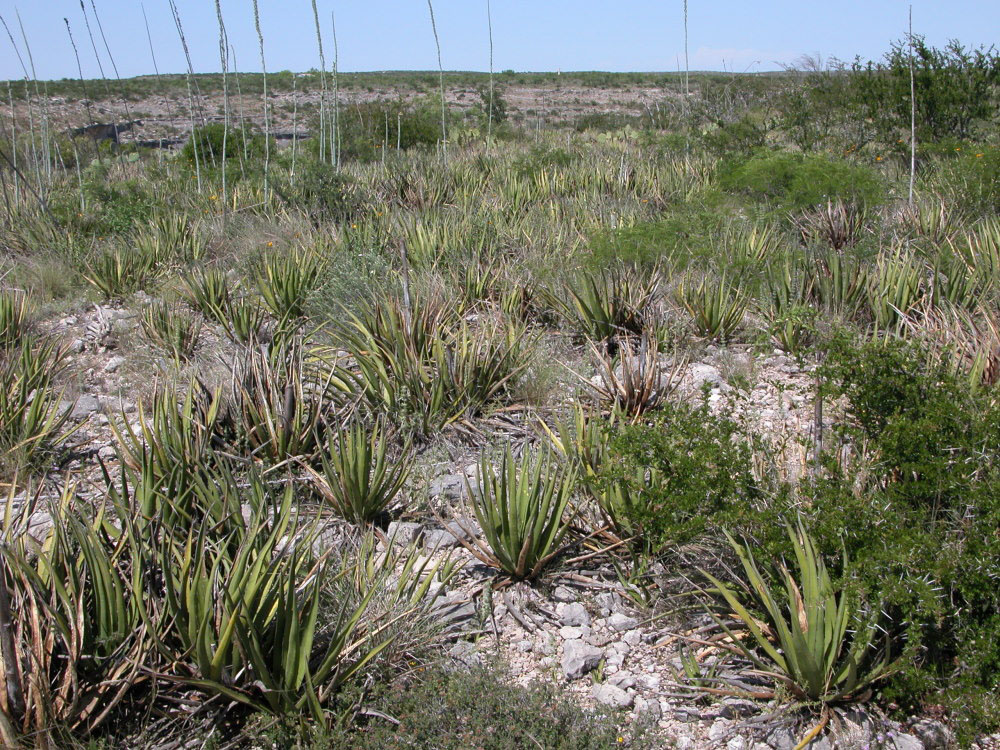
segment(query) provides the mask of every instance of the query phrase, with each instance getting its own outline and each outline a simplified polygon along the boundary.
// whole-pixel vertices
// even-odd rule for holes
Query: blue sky
[[[675,71],[683,62],[683,0],[492,0],[496,69],[536,70]],[[813,0],[689,0],[690,59],[692,69],[773,70],[804,55],[877,58],[906,31],[908,3],[895,0],[820,2]],[[332,64],[331,10],[336,12],[341,70],[435,69],[437,62],[426,0],[318,0],[328,64]],[[39,79],[78,76],[63,18],[69,19],[87,78],[99,73],[78,0],[0,0],[0,10],[24,55],[15,9],[20,13]],[[319,66],[310,0],[259,0],[268,70],[304,70]],[[1000,3],[996,0],[913,1],[914,30],[939,47],[953,37],[972,45],[995,43],[1000,28]],[[486,0],[433,0],[446,70],[485,70],[489,68]],[[121,76],[154,72],[139,0],[94,0]],[[214,0],[176,0],[196,71],[219,70],[218,31]],[[239,70],[260,70],[251,0],[221,0],[224,19]],[[167,0],[142,0],[148,20],[160,72],[183,72],[185,63]],[[6,33],[0,28],[0,80],[24,75]],[[91,22],[106,72],[112,74],[93,18]]]

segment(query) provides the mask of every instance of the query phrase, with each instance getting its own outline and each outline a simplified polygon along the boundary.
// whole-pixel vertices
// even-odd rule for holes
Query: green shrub
[[[744,194],[756,200],[766,201],[786,210],[799,210],[837,200],[864,205],[877,204],[884,199],[885,189],[879,177],[869,168],[820,155],[779,152],[775,153],[759,153],[742,162],[732,162],[721,172],[720,183],[726,190]]]
[[[942,165],[937,179],[948,194],[968,208],[986,213],[1000,211],[1000,148],[993,146],[971,146]]]
[[[620,504],[626,526],[639,536],[637,543],[643,548],[655,552],[694,541],[708,529],[729,525],[741,518],[761,492],[751,470],[751,451],[745,439],[740,439],[741,427],[726,415],[713,415],[706,402],[696,407],[681,403],[664,405],[643,424],[621,426],[606,432],[608,443],[605,456],[591,481],[599,493],[626,495],[629,502]]]
[[[765,145],[767,134],[766,128],[755,118],[747,115],[732,123],[721,122],[713,129],[708,130],[703,134],[702,139],[706,147],[711,153],[721,156],[735,153],[744,154],[749,154]]]
[[[199,164],[201,168],[221,169],[224,159],[227,164],[227,178],[234,179],[247,164],[263,158],[265,151],[264,135],[250,132],[244,127],[231,126],[227,127],[222,123],[210,123],[193,129],[193,133],[181,151],[180,157],[191,166]]]
[[[824,471],[803,482],[796,493],[776,498],[767,509],[743,518],[760,547],[776,558],[793,553],[781,530],[782,524],[801,514],[820,553],[828,557],[845,553],[852,562],[851,584],[870,601],[881,600],[894,636],[891,656],[900,668],[876,692],[884,705],[893,703],[909,713],[934,702],[955,710],[956,727],[966,740],[978,731],[994,731],[1000,720],[1000,650],[996,646],[1000,633],[1000,552],[995,541],[1000,522],[1000,473],[996,456],[1000,440],[1000,411],[991,393],[973,392],[950,369],[916,345],[875,341],[861,344],[841,335],[832,341],[822,373],[828,394],[845,400],[848,422],[838,429],[840,440],[853,444],[865,469],[828,458]]]
[[[540,747],[549,750],[595,750],[623,746],[625,734],[630,748],[650,748],[663,746],[642,724],[631,724],[626,732],[613,715],[582,709],[577,699],[547,681],[526,686],[516,685],[506,667],[476,667],[470,670],[420,666],[405,678],[377,686],[364,705],[399,721],[398,726],[372,712],[348,726],[325,730],[286,724],[275,726],[273,720],[267,720],[257,734],[249,734],[255,744],[270,747],[310,747],[328,750],[401,750],[405,748],[434,748],[438,750],[517,750]]]
[[[913,67],[913,83],[918,104],[916,111],[917,142],[925,142],[950,137],[962,139],[970,137],[975,126],[989,121],[997,111],[998,101],[994,89],[1000,81],[1000,54],[993,48],[965,48],[955,39],[943,49],[928,46],[922,36],[913,36],[912,50],[908,39],[893,42],[882,63],[855,64],[850,80],[858,107],[865,118],[871,121],[883,139],[891,143],[897,139],[897,134],[909,127],[911,111],[911,58]]]
[[[348,221],[360,211],[363,203],[358,187],[352,178],[331,165],[314,160],[309,160],[301,167],[294,180],[275,183],[275,190],[288,206],[305,212],[316,227],[327,221],[342,223]]]
[[[349,107],[341,108],[338,122],[339,148],[340,158],[345,160],[370,161],[382,158],[383,150],[409,149],[434,147],[441,139],[441,115],[440,100],[432,97],[426,97],[412,104],[401,100],[381,100],[357,103]],[[307,145],[313,156],[318,159],[322,152],[325,161],[332,161],[329,154],[332,137],[328,130],[325,141],[321,138],[310,139]],[[320,129],[317,119],[312,130],[318,133]],[[325,127],[330,129],[332,117],[328,117]]]

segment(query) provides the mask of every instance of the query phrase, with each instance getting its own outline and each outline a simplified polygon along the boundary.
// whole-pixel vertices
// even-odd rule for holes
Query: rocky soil
[[[562,567],[538,586],[497,584],[493,573],[465,548],[478,529],[464,505],[467,487],[476,481],[478,450],[453,446],[446,461],[428,462],[410,497],[435,512],[406,515],[387,526],[382,545],[420,545],[427,557],[449,555],[465,564],[449,589],[440,593],[437,610],[450,635],[449,657],[458,667],[502,657],[519,681],[553,680],[566,684],[585,706],[604,706],[621,712],[626,722],[642,722],[663,734],[665,747],[740,750],[793,750],[817,723],[816,716],[787,713],[766,696],[769,682],[753,674],[747,663],[724,648],[707,617],[646,608],[629,596],[613,569],[598,558]],[[82,496],[101,497],[100,461],[114,473],[115,453],[111,421],[129,422],[138,428],[139,405],[152,391],[149,373],[157,371],[157,358],[139,341],[136,309],[92,305],[41,324],[43,331],[62,340],[71,351],[66,404],[78,426],[65,468],[74,472]],[[707,397],[714,408],[729,408],[763,434],[775,435],[787,474],[794,477],[805,465],[814,436],[815,422],[811,369],[778,352],[761,357],[745,350],[708,347],[686,369],[680,391],[685,398]],[[920,716],[902,724],[859,709],[836,710],[824,732],[806,746],[820,750],[839,748],[939,749],[953,746],[952,734],[942,722]],[[225,362],[225,345],[208,330],[203,348],[214,351],[220,363]],[[678,585],[661,571],[654,571],[655,584],[667,594]],[[39,533],[47,526],[47,515],[39,510],[32,527]],[[1000,748],[1000,736],[981,740],[981,749]],[[323,539],[335,543],[335,524]]]

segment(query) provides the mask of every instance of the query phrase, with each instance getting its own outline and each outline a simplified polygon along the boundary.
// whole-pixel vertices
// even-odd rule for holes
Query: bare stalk
[[[64,20],[76,61],[79,75],[85,98],[85,106],[87,113],[87,118],[88,124],[94,122],[94,119],[91,110],[90,96],[86,85],[78,52],[68,19],[64,17]],[[96,159],[98,155],[95,141],[94,145],[95,147],[94,154]]]
[[[488,127],[486,149],[486,155],[489,156],[492,137],[492,132],[494,109],[494,50],[491,7],[491,1],[487,0],[487,9],[489,40],[489,63],[490,67],[489,82],[489,100]]]
[[[239,115],[240,129],[243,147],[240,163],[241,173],[241,177],[245,179],[245,165],[249,158],[247,134],[243,100],[235,48],[230,45],[230,50],[233,61],[233,68],[239,103]]]
[[[915,114],[916,110],[915,97],[914,64],[912,22],[912,4],[909,7],[909,63],[911,106],[911,118],[910,169],[908,203],[912,207],[914,200],[915,162],[916,137],[915,130]]]
[[[195,163],[197,188],[198,192],[202,193],[202,183],[198,143],[195,137],[195,108],[194,95],[192,86],[193,68],[186,39],[183,30],[180,17],[174,0],[168,0],[174,19],[176,29],[184,51],[187,63],[186,81],[189,103],[191,140]]]
[[[320,70],[321,92],[319,112],[320,119],[319,130],[320,135],[319,142],[319,158],[321,162],[325,162],[326,138],[326,106],[327,87],[325,61],[320,24],[316,0],[312,0],[312,4],[320,64]],[[334,157],[331,153],[331,162]]]
[[[441,107],[442,143],[442,153],[444,161],[448,159],[447,150],[446,114],[444,82],[440,43],[432,4],[431,0],[428,0],[428,5],[437,54],[439,69],[439,79],[440,85]]]
[[[228,45],[228,38],[223,19],[220,0],[216,0],[217,21],[219,29],[219,49],[224,99],[224,125],[221,164],[221,172],[223,212],[223,223],[226,224],[228,199],[227,184],[227,149],[228,133],[230,126],[230,108],[228,88],[228,57],[227,53]]]
[[[253,9],[255,26],[258,37],[263,80],[263,105],[265,149],[264,166],[264,193],[266,198],[269,192],[269,176],[270,146],[269,142],[270,132],[270,127],[267,86],[266,64],[264,50],[264,38],[261,30],[258,4],[257,0],[253,0]]]
[[[339,69],[339,47],[334,14],[331,10],[331,21],[334,49],[333,76],[334,98],[334,106],[332,136],[333,139],[334,163],[338,170],[341,165],[341,151],[339,113],[340,109],[339,92],[339,81],[338,77]]]
[[[0,21],[3,25],[23,71],[25,94],[27,106],[32,165],[34,169],[36,181],[40,191],[42,187],[41,174],[36,143],[36,137],[34,125],[33,104],[30,88],[30,76],[19,49],[5,20],[0,15]],[[11,99],[12,119],[13,117],[13,100]],[[21,179],[25,179],[22,174]]]

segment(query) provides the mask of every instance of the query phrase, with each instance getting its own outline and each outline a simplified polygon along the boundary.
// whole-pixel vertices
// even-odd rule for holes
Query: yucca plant
[[[707,572],[703,572],[725,604],[725,608],[713,607],[710,612],[718,625],[730,636],[733,646],[763,672],[771,676],[799,700],[823,703],[864,699],[868,687],[889,672],[888,658],[875,644],[876,626],[870,620],[864,604],[835,587],[822,557],[800,521],[796,527],[787,527],[795,557],[797,578],[782,564],[776,566],[785,591],[773,590],[757,562],[750,546],[740,544],[727,533],[727,538],[741,561],[746,578],[741,584],[752,600],[753,613],[738,592]],[[744,639],[735,634],[723,619],[731,611],[753,639]],[[843,565],[846,569],[849,562],[844,554]]]
[[[157,263],[175,263],[186,264],[200,262],[205,258],[206,245],[202,237],[190,223],[183,212],[172,212],[158,215],[149,221],[148,225],[136,233],[135,240],[136,248],[144,255],[154,258]]]
[[[14,291],[1,291],[0,296],[0,350],[12,349],[21,341],[27,331],[29,316],[29,306],[28,295],[22,292]]]
[[[468,548],[471,553],[487,565],[499,569],[515,579],[535,579],[542,571],[563,549],[563,541],[570,527],[568,508],[575,484],[575,473],[555,465],[550,452],[544,451],[535,456],[526,451],[520,462],[514,459],[509,446],[505,449],[499,470],[495,472],[487,457],[483,457],[480,465],[477,490],[469,489],[474,513],[483,533],[484,540],[474,536]]]
[[[347,392],[348,387],[335,367],[323,374],[307,356],[304,345],[299,337],[285,342],[275,342],[269,347],[252,345],[247,347],[242,359],[234,369],[234,415],[240,435],[254,457],[278,463],[294,458],[312,458],[319,448],[321,437],[338,405],[334,394]]]
[[[934,199],[919,198],[916,202],[903,207],[900,218],[907,229],[918,237],[924,238],[933,245],[951,241],[961,228],[964,218],[954,204],[935,196]]]
[[[741,327],[748,305],[748,300],[745,294],[737,287],[731,284],[724,275],[716,280],[703,279],[696,288],[691,288],[683,284],[679,287],[676,294],[679,301],[690,316],[696,332],[700,336],[713,341],[728,341]]]
[[[1000,282],[1000,220],[990,217],[983,221],[961,241],[949,243],[955,252],[965,263],[970,270],[980,276],[987,288],[994,289]]]
[[[949,251],[942,249],[934,259],[930,274],[930,302],[932,307],[936,308],[946,305],[968,311],[976,311],[984,301],[984,285],[980,274],[977,270],[969,268]]]
[[[728,226],[722,240],[727,252],[733,260],[755,265],[765,263],[778,254],[784,242],[784,238],[780,230],[775,224],[754,222],[733,222]]]
[[[635,346],[630,340],[623,341],[616,358],[609,357],[591,343],[591,347],[601,384],[593,386],[602,400],[634,422],[644,414],[657,408],[679,385],[683,364],[675,359],[668,368],[660,364],[657,343],[644,333]]]
[[[202,321],[176,306],[161,302],[154,302],[145,308],[140,318],[140,323],[143,331],[151,343],[165,351],[178,366],[183,362],[189,361],[193,357],[199,341],[202,329]]]
[[[617,348],[615,341],[620,336],[639,335],[654,322],[654,305],[658,297],[659,275],[655,270],[641,275],[639,271],[624,268],[598,274],[584,273],[564,285],[562,290],[548,294],[551,301],[582,336],[605,345],[612,356]]]
[[[591,488],[589,480],[593,479],[607,457],[607,436],[604,428],[614,426],[614,414],[611,420],[606,421],[590,416],[583,406],[578,403],[574,405],[570,419],[557,422],[554,429],[550,429],[542,420],[540,425],[555,452],[568,464],[570,468],[582,481],[586,490]]]
[[[182,277],[183,293],[189,303],[209,320],[224,325],[226,320],[226,311],[231,299],[231,284],[226,273],[220,269],[212,268],[200,268],[190,272]]]
[[[260,340],[264,327],[266,316],[265,310],[259,299],[252,299],[246,296],[240,296],[228,300],[222,311],[222,318],[220,322],[227,336],[235,343],[246,344]],[[279,328],[275,333],[287,332],[287,328]]]
[[[73,486],[67,486],[51,509],[52,525],[45,538],[36,543],[25,531],[31,504],[25,503],[20,511],[11,509],[12,494],[4,517],[10,519],[20,514],[23,524],[6,523],[0,553],[0,615],[5,635],[3,646],[6,678],[0,686],[0,739],[5,747],[20,747],[22,739],[32,738],[36,747],[59,746],[70,731],[83,736],[100,727],[133,687],[146,678],[148,643],[139,630],[140,615],[118,566],[124,547],[101,515],[83,515],[76,505]]]
[[[514,380],[528,366],[528,353],[533,342],[522,327],[509,324],[490,326],[475,330],[465,323],[455,324],[449,307],[410,307],[389,305],[377,307],[375,312],[353,318],[351,327],[342,336],[342,343],[354,361],[349,375],[355,389],[376,412],[396,418],[404,415],[415,419],[414,430],[427,436],[432,430],[477,416],[492,402],[501,399]]]
[[[18,468],[38,468],[41,459],[73,432],[73,428],[66,426],[72,411],[62,402],[63,390],[56,386],[56,380],[64,368],[67,351],[53,343],[44,341],[37,343],[29,338],[23,338],[19,347],[0,352],[0,467],[7,471]]]
[[[87,266],[84,277],[102,296],[105,300],[114,301],[119,300],[145,287],[154,277],[157,262],[154,255],[131,248],[126,249],[114,248],[105,251]]]
[[[817,243],[837,251],[855,245],[860,238],[867,221],[867,212],[853,203],[845,203],[839,199],[834,202],[828,201],[826,206],[808,210],[793,220],[800,233],[804,245]]]
[[[286,254],[265,259],[256,276],[256,284],[265,305],[280,323],[290,323],[305,317],[305,307],[308,296],[315,290],[324,268],[324,262],[318,253],[305,250],[298,250]]]
[[[853,316],[862,304],[865,297],[868,278],[864,269],[855,259],[831,249],[827,249],[818,253],[816,257],[815,269],[810,275],[808,283],[812,296],[820,306],[829,312],[847,317]]]
[[[925,271],[922,263],[914,257],[900,250],[896,250],[879,258],[869,276],[868,293],[868,306],[875,325],[881,330],[887,330],[901,325],[913,312],[924,295],[924,279]]]
[[[376,422],[369,430],[357,422],[349,428],[327,432],[326,448],[320,452],[321,472],[310,469],[318,493],[340,518],[358,524],[371,524],[391,506],[401,489],[409,473],[410,456],[408,446],[395,461],[388,456],[389,439],[382,424]]]
[[[786,264],[777,269],[770,269],[767,279],[770,290],[770,306],[765,312],[770,323],[769,330],[773,344],[784,352],[797,353],[812,343],[817,313],[812,305],[813,287],[813,278],[798,267]]]
[[[114,420],[110,424],[118,446],[118,455],[124,465],[135,470],[154,474],[157,478],[165,478],[177,467],[190,475],[214,463],[214,448],[221,448],[233,435],[228,413],[223,409],[221,391],[212,391],[199,381],[193,380],[180,395],[163,387],[155,390],[149,412],[139,403],[138,430],[123,419],[120,428]]]

